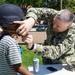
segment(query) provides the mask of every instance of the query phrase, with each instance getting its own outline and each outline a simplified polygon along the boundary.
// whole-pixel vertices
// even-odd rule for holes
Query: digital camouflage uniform
[[[74,48],[75,34],[75,24],[73,23],[69,29],[63,32],[54,32],[52,29],[52,27],[53,23],[52,25],[53,18],[58,11],[52,9],[46,8],[30,8],[27,12],[27,16],[26,14],[27,17],[30,16],[34,18],[36,21],[38,16],[38,20],[45,19],[48,21],[47,35],[47,39],[46,40],[47,46],[44,45],[44,46],[36,44],[36,52],[35,53],[39,55],[42,55],[43,59],[44,58],[43,62],[44,60],[44,64],[51,64],[62,63],[66,63],[70,65],[75,65],[75,52]]]

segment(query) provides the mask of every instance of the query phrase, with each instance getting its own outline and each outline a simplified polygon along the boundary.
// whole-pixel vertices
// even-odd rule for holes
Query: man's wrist
[[[33,50],[34,48],[34,42],[31,47],[32,48],[28,48],[29,50]]]

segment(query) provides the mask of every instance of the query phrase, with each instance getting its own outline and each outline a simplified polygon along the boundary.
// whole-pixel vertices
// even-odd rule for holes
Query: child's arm
[[[15,64],[14,67],[15,71],[16,71],[21,74],[24,75],[34,75],[32,73],[27,70],[27,69],[22,66],[20,65],[22,64]]]
[[[33,36],[30,34],[25,35],[27,36],[22,37],[22,41],[25,42],[27,48],[30,49],[31,49],[31,48],[33,45]]]

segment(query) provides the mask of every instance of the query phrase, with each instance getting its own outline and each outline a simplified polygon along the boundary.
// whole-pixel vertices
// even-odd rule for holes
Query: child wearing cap
[[[22,61],[21,57],[20,50],[18,43],[13,37],[16,36],[18,36],[18,33],[16,33],[16,29],[20,26],[18,25],[13,23],[13,21],[16,21],[14,20],[18,21],[19,19],[19,21],[25,19],[24,16],[24,14],[21,8],[15,5],[11,4],[5,4],[1,6],[0,7],[0,25],[1,25],[3,30],[1,34],[0,32],[0,75],[18,75],[18,73],[22,74],[23,75],[34,75],[31,73],[21,65]]]

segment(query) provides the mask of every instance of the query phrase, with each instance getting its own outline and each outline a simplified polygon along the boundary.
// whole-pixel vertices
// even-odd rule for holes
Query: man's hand
[[[20,34],[18,35],[24,36],[28,33],[35,23],[35,20],[33,18],[29,18],[23,21],[14,21],[15,24],[20,24],[20,25],[16,31],[18,33]]]

